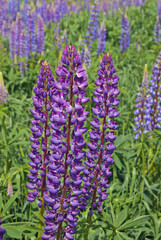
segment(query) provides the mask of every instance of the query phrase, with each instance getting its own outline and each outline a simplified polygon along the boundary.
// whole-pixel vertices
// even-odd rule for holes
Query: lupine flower
[[[97,55],[101,54],[105,51],[106,45],[106,30],[105,23],[103,20],[100,30],[99,40],[97,50]]]
[[[83,59],[85,64],[88,69],[91,64],[90,53],[90,52],[87,46],[85,46],[84,55],[84,59]]]
[[[114,163],[112,156],[112,154],[116,146],[114,146],[114,141],[116,137],[115,130],[119,127],[116,123],[115,118],[119,116],[119,112],[117,111],[116,107],[119,103],[119,99],[116,99],[120,92],[117,85],[119,80],[118,75],[112,76],[116,71],[110,54],[106,53],[103,58],[98,71],[98,77],[95,82],[96,86],[94,93],[95,97],[93,99],[94,104],[95,102],[95,107],[92,108],[92,111],[95,116],[90,123],[92,127],[91,131],[89,133],[90,143],[87,144],[89,149],[86,155],[88,160],[84,162],[87,168],[83,171],[87,180],[84,184],[84,188],[88,194],[86,195],[87,199],[92,196],[91,204],[90,215],[91,217],[94,208],[101,212],[101,208],[102,202],[106,199],[108,195],[107,190],[109,188],[108,179],[112,174],[110,170],[109,166]]]
[[[99,11],[98,2],[95,0],[94,5],[92,7],[90,18],[88,25],[88,27],[85,38],[85,43],[90,51],[91,48],[91,45],[94,40],[98,38],[99,34],[99,24],[98,19]]]
[[[46,167],[49,161],[50,153],[47,148],[48,142],[48,138],[50,135],[50,129],[49,125],[48,120],[50,113],[51,107],[49,99],[50,98],[51,88],[53,87],[54,81],[50,68],[49,64],[47,62],[43,62],[42,64],[40,73],[37,80],[37,86],[33,88],[35,95],[33,98],[34,109],[29,110],[33,115],[34,119],[30,119],[33,126],[31,126],[32,134],[29,138],[32,143],[31,146],[31,153],[27,156],[29,156],[31,160],[28,164],[31,166],[30,173],[28,176],[30,182],[26,186],[32,191],[28,194],[27,199],[30,202],[34,202],[35,198],[39,198],[39,202],[38,206],[41,207],[46,184]]]
[[[138,139],[141,134],[148,132],[151,130],[151,112],[150,108],[151,104],[150,105],[151,98],[149,94],[148,93],[148,80],[147,63],[145,66],[143,78],[142,83],[139,94],[138,92],[137,94],[136,103],[135,108],[136,106],[136,110],[134,111],[135,119],[134,117],[135,124],[135,129],[134,127],[135,134],[134,140]]]
[[[57,239],[74,239],[73,235],[76,231],[75,227],[76,227],[78,218],[77,216],[86,206],[85,198],[82,198],[82,194],[85,190],[81,187],[82,181],[82,172],[85,168],[82,163],[82,160],[85,154],[83,147],[86,143],[82,135],[88,130],[83,126],[88,114],[85,110],[84,104],[90,99],[85,96],[85,90],[88,85],[86,71],[83,67],[79,56],[74,46],[66,46],[64,50],[61,58],[63,65],[56,69],[56,75],[59,77],[58,82],[53,83],[55,88],[52,93],[52,112],[50,117],[52,132],[52,137],[50,143],[50,148],[52,152],[51,156],[49,158],[48,172],[46,185],[48,190],[45,194],[44,198],[46,203],[50,208],[46,209],[47,214],[44,215],[46,227],[42,239],[55,239],[55,235],[57,235]]]
[[[157,59],[155,64],[154,65],[152,74],[150,82],[150,88],[149,92],[151,97],[150,105],[151,103],[151,114],[152,120],[151,122],[152,126],[152,130],[157,129],[155,128],[161,129],[161,123],[160,125],[161,119],[161,86],[160,82],[161,76],[161,51],[160,54]]]
[[[15,60],[15,64],[17,64],[17,59],[20,55],[20,46],[19,44],[20,40],[20,36],[21,32],[23,29],[23,22],[21,16],[21,14],[19,13],[17,13],[15,28],[15,37],[14,52]]]
[[[128,46],[130,45],[130,24],[128,20],[127,16],[122,13],[121,28],[121,32],[120,47],[120,52],[122,53],[126,51]]]
[[[159,20],[159,16],[157,16],[156,25],[155,23],[154,32],[155,39],[153,40],[157,43],[158,41],[158,44],[161,40],[161,29]]]
[[[36,41],[35,26],[35,18],[34,13],[28,10],[27,15],[27,25],[26,23],[27,29],[27,52],[29,58],[33,52],[35,52],[36,45]]]
[[[10,48],[10,57],[14,60],[15,46],[15,25],[13,22],[10,29],[10,36],[9,40]]]
[[[0,226],[0,240],[3,240],[3,237],[6,231],[5,229]],[[0,224],[1,226],[2,222],[0,219]]]
[[[24,75],[25,69],[25,62],[27,57],[27,53],[26,40],[26,36],[24,31],[23,30],[20,34],[20,41],[19,43],[20,47],[19,45],[20,51],[19,55],[20,57],[20,71],[22,76]]]
[[[7,25],[6,21],[3,21],[2,30],[2,36],[6,38],[7,36]]]
[[[161,25],[161,1],[159,0],[158,0],[157,4],[158,14],[160,23]]]
[[[37,53],[39,54],[43,54],[44,52],[44,37],[45,33],[44,32],[44,22],[41,16],[39,15],[41,14],[38,14],[37,23]]]
[[[3,77],[2,73],[0,71],[0,105],[2,103],[6,103],[7,102],[7,98],[8,94],[6,89],[5,88],[4,84]]]
[[[2,9],[1,7],[0,10],[0,34],[2,30],[3,19],[2,10]]]

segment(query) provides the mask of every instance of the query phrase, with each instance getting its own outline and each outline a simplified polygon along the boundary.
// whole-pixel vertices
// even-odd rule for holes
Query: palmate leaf
[[[108,215],[109,214],[103,211],[102,212],[103,216],[105,220],[106,221],[107,221],[109,225],[113,228],[115,228],[113,221],[112,221],[110,216]]]
[[[135,227],[140,228],[144,223],[145,225],[145,221],[149,218],[149,215],[143,215],[145,216],[140,216],[136,218],[133,220],[129,220],[119,227],[117,230],[122,231],[127,229],[131,229],[135,230],[137,228]]]
[[[117,216],[116,219],[116,227],[118,228],[125,220],[127,218],[128,208],[123,209]]]
[[[134,239],[128,236],[124,233],[122,232],[118,232],[117,230],[117,235],[120,237],[122,237],[122,239],[127,240],[132,240]]]
[[[22,239],[22,234],[23,230],[15,226],[6,226],[5,228],[7,236],[8,236],[12,239]]]

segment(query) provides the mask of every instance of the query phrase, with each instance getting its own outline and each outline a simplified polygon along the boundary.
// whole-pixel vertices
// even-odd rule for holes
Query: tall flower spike
[[[46,185],[46,167],[49,161],[50,151],[48,151],[48,138],[50,135],[49,123],[48,120],[51,108],[49,99],[51,92],[51,88],[53,87],[54,81],[50,68],[49,64],[47,62],[43,62],[42,64],[40,73],[37,80],[37,85],[33,89],[35,95],[33,98],[33,102],[34,108],[29,111],[33,114],[33,119],[31,119],[32,127],[31,125],[32,135],[29,139],[32,142],[31,147],[31,153],[28,155],[31,160],[28,164],[31,166],[30,173],[28,176],[30,182],[26,185],[32,191],[28,194],[27,201],[32,202],[36,199],[34,198],[39,198],[39,204],[38,206],[43,208],[43,197]]]
[[[92,7],[90,18],[88,25],[88,26],[85,38],[85,43],[89,49],[91,49],[91,45],[94,40],[98,38],[99,34],[99,24],[98,20],[99,10],[98,3],[99,2],[95,1],[93,6]]]
[[[14,55],[15,59],[14,60],[15,64],[17,64],[18,60],[17,60],[20,55],[20,44],[19,46],[20,39],[20,35],[23,29],[23,22],[21,16],[22,15],[18,12],[17,14],[15,28],[15,42]]]
[[[25,62],[27,58],[27,51],[26,40],[26,36],[24,31],[23,30],[20,34],[20,43],[19,41],[20,49],[20,54],[19,52],[20,56],[20,71],[22,76],[24,75],[25,71],[25,64],[26,66]]]
[[[4,85],[3,76],[1,72],[0,73],[0,105],[2,103],[6,103],[7,101],[7,96],[8,94],[6,90]]]
[[[84,185],[84,189],[86,189],[87,196],[86,194],[87,199],[92,198],[90,205],[91,206],[90,213],[91,217],[94,208],[101,212],[101,206],[102,202],[106,199],[108,195],[107,190],[109,188],[108,179],[112,174],[109,167],[114,161],[112,158],[112,154],[115,148],[114,143],[116,136],[114,133],[118,126],[116,123],[115,118],[120,115],[116,108],[119,103],[119,99],[116,99],[120,92],[117,85],[120,78],[117,75],[113,76],[116,71],[110,54],[106,53],[103,58],[98,71],[98,77],[95,82],[96,86],[94,93],[95,97],[93,99],[94,104],[95,102],[95,107],[92,108],[92,111],[95,116],[91,122],[92,129],[89,133],[90,143],[87,144],[89,149],[86,155],[88,160],[84,162],[87,168],[83,171],[87,179]]]
[[[100,33],[98,45],[97,50],[97,55],[101,54],[105,51],[106,45],[106,31],[105,22],[103,21],[100,29]]]
[[[134,112],[135,118],[134,116],[135,125],[134,132],[135,130],[135,135],[134,140],[138,139],[141,134],[148,132],[151,130],[151,112],[150,105],[151,98],[149,94],[148,93],[148,80],[147,63],[145,66],[143,78],[142,83],[139,94],[138,92],[137,94],[136,103],[135,108],[136,106],[136,110]]]
[[[88,69],[91,64],[90,53],[90,52],[87,46],[85,46],[84,56],[84,60],[83,58],[85,64]]]
[[[153,40],[157,43],[158,41],[158,44],[161,40],[161,29],[159,20],[159,16],[157,16],[156,23],[154,29],[154,33],[155,39]]]
[[[44,234],[41,239],[55,239],[56,235],[57,240],[64,239],[74,239],[73,235],[76,231],[77,220],[78,220],[77,216],[80,212],[81,209],[85,209],[86,205],[85,198],[82,198],[82,194],[84,190],[81,185],[83,176],[82,172],[85,168],[82,163],[85,152],[83,148],[86,143],[82,135],[87,131],[87,128],[83,127],[88,114],[85,110],[84,104],[90,99],[85,96],[85,90],[88,85],[86,73],[86,69],[83,69],[80,57],[73,45],[71,46],[66,46],[64,50],[61,58],[63,65],[56,69],[56,75],[59,77],[58,82],[53,83],[55,88],[52,93],[52,112],[50,117],[52,132],[52,137],[50,143],[50,148],[53,152],[49,158],[50,162],[48,166],[47,183],[48,192],[46,192],[44,198],[47,205],[49,206],[46,210],[47,214],[44,215],[46,225]]]
[[[151,103],[151,108],[152,126],[152,130],[157,129],[155,128],[161,129],[161,94],[161,86],[160,82],[161,78],[161,51],[160,54],[157,59],[155,64],[154,65],[152,75],[150,82],[150,88],[149,92],[151,97],[150,105]]]
[[[14,59],[15,47],[15,25],[13,22],[10,29],[10,34],[9,35],[10,39],[9,37],[10,51],[10,57],[11,57],[13,61],[12,64],[14,63]]]
[[[120,52],[122,53],[126,51],[128,46],[130,45],[130,24],[128,20],[127,16],[122,13],[121,27],[121,31],[120,46]]]
[[[160,23],[161,25],[161,0],[158,0],[157,4],[158,14]]]
[[[35,17],[34,12],[31,12],[28,8],[27,15],[27,26],[26,24],[27,30],[27,51],[28,57],[32,57],[31,56],[35,51],[36,45],[36,41],[35,26]]]
[[[40,54],[44,54],[44,35],[45,37],[44,28],[44,22],[40,14],[38,14],[37,21],[37,53]]]

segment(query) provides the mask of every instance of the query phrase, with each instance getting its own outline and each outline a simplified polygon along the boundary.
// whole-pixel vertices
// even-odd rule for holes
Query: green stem
[[[143,177],[145,177],[147,171],[146,170],[146,164],[144,150],[144,137],[143,132],[141,136],[142,149],[142,178],[140,188],[138,199],[138,202],[140,200],[143,189],[144,183],[144,178]]]
[[[88,215],[87,222],[87,233],[84,234],[84,240],[88,240],[89,230],[91,224],[92,218],[93,217]]]

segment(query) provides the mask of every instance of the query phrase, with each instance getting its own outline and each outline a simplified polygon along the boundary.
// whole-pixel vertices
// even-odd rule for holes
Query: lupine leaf
[[[119,232],[120,230],[131,229],[137,229],[134,227],[141,227],[141,225],[145,224],[145,221],[150,217],[147,215],[143,216],[141,216],[136,218],[133,220],[129,220],[122,225],[118,228]]]

